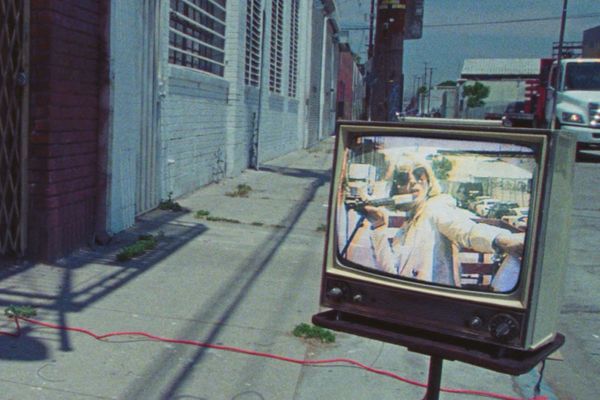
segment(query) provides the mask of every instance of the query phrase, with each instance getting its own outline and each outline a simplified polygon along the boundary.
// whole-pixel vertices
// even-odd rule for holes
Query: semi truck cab
[[[551,127],[553,103],[556,98],[556,112],[554,116],[555,128],[573,133],[579,142],[600,143],[600,59],[562,59],[560,69],[555,61],[551,68],[546,97],[545,114],[546,124]]]

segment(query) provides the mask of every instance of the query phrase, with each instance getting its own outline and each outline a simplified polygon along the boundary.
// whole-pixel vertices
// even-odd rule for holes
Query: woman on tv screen
[[[416,153],[398,154],[403,146],[396,147],[396,152],[386,152],[383,162],[374,162],[373,168],[380,171],[371,173],[371,183],[357,185],[351,164],[344,182],[347,187],[344,192],[354,196],[346,196],[345,206],[339,209],[356,216],[352,220],[361,232],[347,239],[354,243],[347,243],[340,255],[363,267],[410,279],[461,288],[469,276],[464,273],[461,258],[475,257],[479,263],[484,259],[495,266],[486,286],[482,281],[477,289],[509,292],[515,288],[518,280],[525,236],[522,231],[492,215],[493,200],[477,205],[471,210],[458,207],[456,198],[444,192],[431,164],[444,179],[444,186],[457,187],[460,172],[476,159],[489,170],[502,171],[485,185],[491,191],[490,181],[495,181],[507,197],[511,190],[516,193],[527,188],[533,172],[522,169],[523,173],[519,178],[526,181],[527,185],[515,184],[509,172],[512,166],[509,160],[498,160],[484,155],[487,143],[476,152],[472,150],[437,148],[429,152],[426,157]],[[379,145],[375,152],[391,148]],[[513,157],[513,161],[522,157],[522,153],[517,151],[518,157]],[[492,163],[500,161],[500,169]],[[486,165],[481,163],[482,159],[490,162]],[[446,141],[437,146],[450,144]],[[440,153],[448,155],[440,158]],[[349,160],[354,159],[350,153]]]

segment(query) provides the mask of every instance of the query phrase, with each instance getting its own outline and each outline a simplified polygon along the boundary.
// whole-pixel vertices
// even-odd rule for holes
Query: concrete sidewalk
[[[326,345],[300,340],[290,333],[298,323],[308,322],[317,311],[326,215],[333,141],[329,139],[314,149],[298,151],[261,166],[261,171],[248,170],[236,178],[208,186],[178,201],[187,211],[179,212],[156,210],[142,217],[135,227],[114,237],[109,245],[80,251],[53,264],[22,264],[0,269],[0,306],[31,305],[38,310],[37,320],[74,327],[83,327],[99,334],[117,331],[140,331],[164,337],[199,341],[302,359],[351,358],[368,365],[423,382],[427,380],[428,358],[396,346],[339,333],[335,343]],[[334,399],[421,399],[425,389],[346,365],[312,367],[236,353],[156,341],[134,336],[122,336],[99,341],[82,333],[62,331],[25,324],[20,339],[0,335],[1,399]],[[445,362],[442,385],[446,387],[488,391],[516,397],[531,397],[537,373],[515,378],[456,362]],[[116,254],[141,234],[153,234],[160,238],[155,249],[130,261],[116,262]],[[232,197],[241,183],[251,188],[248,197]],[[441,399],[463,399],[467,395],[443,393]],[[7,319],[0,323],[2,332],[14,329]],[[198,210],[209,217],[195,218]]]

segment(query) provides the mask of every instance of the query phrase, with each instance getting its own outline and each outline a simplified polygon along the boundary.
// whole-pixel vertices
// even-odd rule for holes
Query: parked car
[[[476,211],[476,206],[480,204],[483,200],[492,198],[489,196],[476,196],[468,205],[468,209],[472,211]]]
[[[510,214],[502,217],[501,220],[512,226],[517,228],[522,229],[526,228],[527,224],[528,211],[529,211],[528,207],[521,207],[512,209]]]
[[[522,231],[527,230],[528,216],[521,216],[514,222],[513,226],[518,229]]]
[[[516,101],[508,104],[504,113],[501,118],[503,126],[526,127],[531,127],[533,123],[534,115],[530,113],[525,112],[525,101]]]
[[[487,216],[491,218],[501,219],[503,216],[511,214],[511,210],[519,207],[518,203],[514,202],[498,202],[491,207]]]
[[[459,186],[456,192],[457,205],[462,208],[468,208],[469,203],[473,201],[477,196],[481,196],[483,192],[483,185],[479,182],[475,183],[471,182],[462,182]]]
[[[475,210],[476,214],[483,217],[488,217],[489,212],[492,206],[493,206],[499,202],[499,200],[491,198],[487,198],[489,199],[484,199],[482,200],[476,205]]]

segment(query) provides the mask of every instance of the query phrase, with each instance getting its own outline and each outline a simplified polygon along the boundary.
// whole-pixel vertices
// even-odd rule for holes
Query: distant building
[[[439,85],[434,87],[433,87],[430,93],[430,99],[428,99],[427,104],[429,107],[428,114],[433,117],[452,118],[458,118],[458,98],[457,94],[458,89],[457,86],[447,86]]]
[[[461,88],[479,81],[490,89],[489,96],[483,100],[486,104],[481,107],[466,109],[466,99],[461,95],[461,105],[459,113],[462,117],[473,118],[499,118],[508,104],[512,102],[525,100],[527,83],[540,78],[540,58],[525,58],[523,59],[465,59],[461,73]]]
[[[587,30],[583,32],[583,57],[588,58],[600,58],[600,26],[598,26]]]
[[[355,119],[359,119],[363,109],[362,99],[364,98],[364,82],[363,75],[357,63],[355,55],[346,43],[340,43],[340,58],[338,74],[336,110],[336,118],[348,120]]]

